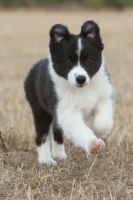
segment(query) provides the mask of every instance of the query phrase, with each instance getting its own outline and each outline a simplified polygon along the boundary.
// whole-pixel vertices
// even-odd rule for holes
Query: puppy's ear
[[[64,44],[69,40],[69,36],[70,34],[66,26],[59,24],[57,24],[53,26],[50,31],[50,37],[53,43],[54,42],[55,42],[59,44]]]
[[[92,38],[92,39],[96,37],[96,35],[99,36],[99,28],[97,24],[95,22],[91,21],[87,21],[82,25],[81,29],[81,33],[79,33],[83,36],[81,37],[87,37]]]
[[[97,45],[97,48],[101,51],[102,51],[104,47],[102,43],[102,41],[100,37],[100,30],[97,24],[93,21],[87,21],[82,25],[80,35],[81,37],[91,39],[94,45]]]

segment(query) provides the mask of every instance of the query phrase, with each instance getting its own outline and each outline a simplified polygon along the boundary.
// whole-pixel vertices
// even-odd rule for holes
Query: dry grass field
[[[17,11],[0,11],[0,129],[1,133],[0,146],[0,200],[94,200],[133,200],[133,10],[129,10],[120,12],[112,11],[77,11],[70,12],[64,11],[56,11],[30,10],[28,11],[21,10]],[[49,32],[50,27],[56,23],[61,23],[66,24],[73,33],[79,33],[81,24],[88,19],[93,19],[98,23],[101,29],[101,33],[105,47],[104,52],[107,65],[115,91],[115,124],[113,128],[106,139],[107,146],[104,151],[97,156],[87,158],[85,153],[80,149],[74,147],[69,141],[65,141],[66,151],[69,158],[65,161],[58,161],[58,165],[53,167],[38,164],[36,150],[34,142],[34,129],[31,111],[24,94],[23,87],[23,82],[29,70],[34,63],[40,59],[46,56],[48,52]]]

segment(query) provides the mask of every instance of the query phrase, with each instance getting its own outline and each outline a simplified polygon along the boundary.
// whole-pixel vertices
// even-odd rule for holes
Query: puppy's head
[[[70,85],[78,87],[82,87],[86,85],[90,82],[92,78],[98,71],[101,65],[101,61],[102,57],[101,53],[103,49],[103,46],[102,41],[100,37],[100,33],[98,25],[92,21],[87,21],[82,25],[80,34],[78,35],[74,35],[69,32],[66,26],[59,24],[54,25],[51,29],[50,32],[50,43],[49,45],[51,57],[53,63],[53,67],[56,73],[60,76],[66,79],[70,84]]]

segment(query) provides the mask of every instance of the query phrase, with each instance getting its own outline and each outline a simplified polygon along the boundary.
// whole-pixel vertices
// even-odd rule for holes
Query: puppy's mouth
[[[75,85],[76,87],[81,88],[85,87],[87,84],[88,83],[83,83],[85,84],[79,84]]]

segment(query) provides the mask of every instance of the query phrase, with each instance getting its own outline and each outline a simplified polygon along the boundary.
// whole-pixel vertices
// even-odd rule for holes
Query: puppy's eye
[[[87,65],[88,64],[92,63],[92,59],[88,57],[86,61]]]
[[[72,65],[70,64],[72,63],[70,59],[66,60],[66,64],[68,65]]]

